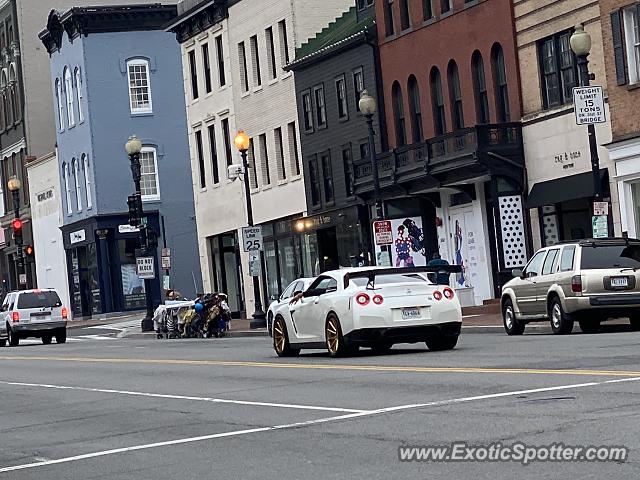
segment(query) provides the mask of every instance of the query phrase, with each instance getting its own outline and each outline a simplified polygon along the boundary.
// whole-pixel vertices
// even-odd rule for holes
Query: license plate
[[[420,313],[420,309],[416,307],[412,307],[414,308],[403,308],[402,313],[402,318],[406,320],[411,319],[416,319],[421,317]]]
[[[629,281],[628,282],[628,277],[613,277],[609,280],[611,281],[611,286],[614,287],[628,287]]]
[[[43,320],[45,320],[49,317],[45,315],[38,315],[34,318],[39,321]]]

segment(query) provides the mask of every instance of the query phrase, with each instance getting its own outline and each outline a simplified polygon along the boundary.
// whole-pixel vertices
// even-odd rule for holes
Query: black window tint
[[[61,301],[58,295],[55,291],[43,291],[37,292],[21,293],[18,299],[18,303],[17,308],[25,309],[51,307],[58,307],[62,305]]]
[[[539,275],[541,271],[544,258],[546,254],[546,251],[541,251],[534,256],[529,263],[526,268],[525,273],[527,277],[531,277]]]
[[[552,249],[554,250],[550,250],[545,260],[542,271],[542,274],[545,275],[553,273],[553,266],[555,262],[555,260],[559,252],[559,249]]]
[[[629,268],[640,268],[640,245],[608,245],[604,246],[586,246],[582,247],[581,267],[583,269]]]
[[[565,247],[562,253],[561,257],[561,261],[560,270],[563,271],[569,271],[573,270],[574,258],[575,250],[575,246],[568,246],[570,247]]]

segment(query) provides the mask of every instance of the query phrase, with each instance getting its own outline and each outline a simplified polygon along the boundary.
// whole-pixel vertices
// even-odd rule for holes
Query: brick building
[[[601,0],[599,4],[602,17],[602,35],[604,46],[604,57],[607,73],[608,96],[611,114],[612,140],[606,147],[615,166],[615,178],[620,206],[622,234],[637,238],[640,234],[640,113],[637,108],[640,101],[640,57],[640,32],[637,27],[640,16],[640,5],[636,2],[625,0]]]

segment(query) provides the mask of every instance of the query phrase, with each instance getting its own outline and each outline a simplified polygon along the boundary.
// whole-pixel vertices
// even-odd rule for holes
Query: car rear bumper
[[[462,322],[450,322],[430,325],[395,327],[373,328],[365,328],[351,331],[344,337],[350,344],[366,346],[375,344],[381,341],[388,341],[392,343],[412,343],[421,342],[436,335],[449,336],[459,336],[461,329]]]
[[[11,325],[12,330],[18,332],[22,333],[33,332],[41,332],[45,331],[54,330],[66,327],[67,323],[63,321],[64,322],[57,322],[35,323],[16,323]]]
[[[617,307],[635,307],[640,306],[640,295],[635,295],[627,294],[625,295],[613,295],[591,296],[589,298],[589,304],[592,306]]]

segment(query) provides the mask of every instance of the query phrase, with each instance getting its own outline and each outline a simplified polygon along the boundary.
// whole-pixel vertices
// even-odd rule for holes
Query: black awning
[[[594,196],[593,179],[592,172],[587,172],[534,184],[525,202],[525,208],[529,209],[536,208],[546,205],[551,205],[565,201],[583,198],[589,198]],[[608,169],[600,169],[600,180],[603,185],[603,192],[608,192]]]

